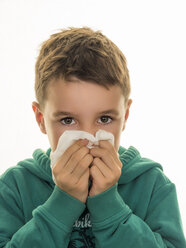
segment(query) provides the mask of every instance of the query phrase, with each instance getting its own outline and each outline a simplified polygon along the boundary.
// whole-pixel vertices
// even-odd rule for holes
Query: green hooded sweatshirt
[[[165,247],[176,248],[186,248],[186,244],[183,232],[177,199],[175,185],[163,174],[161,165],[151,160],[141,157],[138,151],[133,146],[128,149],[120,147],[119,151],[120,159],[123,163],[122,174],[117,184],[106,191],[93,197],[88,197],[86,204],[83,203],[64,192],[54,184],[51,171],[50,162],[50,148],[46,153],[41,150],[36,150],[33,154],[33,158],[19,162],[18,165],[6,171],[0,178],[0,247],[9,248],[76,248],[94,247],[97,248],[161,248]]]

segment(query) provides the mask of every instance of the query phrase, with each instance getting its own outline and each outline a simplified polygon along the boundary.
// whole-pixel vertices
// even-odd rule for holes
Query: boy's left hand
[[[91,187],[89,192],[89,196],[94,196],[105,191],[115,185],[119,179],[121,175],[122,164],[114,147],[109,141],[103,140],[99,142],[99,146],[90,150],[90,154],[94,157],[91,168],[90,169],[90,173],[92,180],[92,187]]]

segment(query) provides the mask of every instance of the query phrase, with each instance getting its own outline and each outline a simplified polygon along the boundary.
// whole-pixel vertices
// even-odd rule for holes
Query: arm
[[[83,211],[85,207],[85,205],[79,201],[63,192],[56,186],[53,192],[46,202],[42,205],[36,208],[33,212],[33,218],[29,222],[25,223],[24,220],[24,216],[19,199],[19,194],[9,188],[4,182],[0,181],[0,247],[4,247],[7,248],[12,247],[17,248],[28,247],[38,247],[42,248],[51,247],[51,248],[64,247],[62,248],[68,247],[69,242],[73,224]],[[64,207],[64,202],[70,207]]]
[[[167,247],[172,248],[185,248],[186,246],[184,235],[182,230],[175,188],[173,184],[170,183],[165,185],[156,192],[153,197],[145,220],[143,220],[134,214],[133,214],[131,210],[125,203],[119,194],[116,185],[105,192],[96,196],[88,198],[88,208],[91,214],[92,226],[93,232],[96,238],[96,248],[108,248],[112,247],[123,248],[125,247],[130,248],[138,247],[139,248],[163,248]],[[158,204],[157,203],[156,199],[161,199]]]
[[[90,152],[94,158],[90,173],[92,177],[92,187],[90,190],[87,205],[91,215],[93,233],[94,233],[96,241],[96,247],[103,248],[109,247],[125,248],[123,247],[132,248],[136,247],[141,248],[161,248],[165,247],[178,248],[186,248],[184,236],[182,229],[176,194],[175,186],[169,180],[164,180],[152,189],[150,202],[144,219],[140,218],[134,214],[121,197],[116,187],[118,179],[121,173],[121,164],[114,148],[109,142],[100,140],[99,147],[93,148]],[[143,203],[140,207],[144,207]]]
[[[33,218],[25,224],[24,217],[24,210],[22,206],[21,193],[13,183],[11,187],[1,180],[0,184],[0,247],[20,247],[18,248],[27,247],[56,247],[67,247],[69,242],[74,222],[81,214],[85,208],[85,202],[87,198],[88,192],[89,166],[93,159],[89,153],[89,149],[85,146],[88,142],[78,141],[67,149],[56,164],[53,169],[56,185],[52,194],[44,204],[36,208],[32,213]],[[7,178],[6,181],[12,180]]]

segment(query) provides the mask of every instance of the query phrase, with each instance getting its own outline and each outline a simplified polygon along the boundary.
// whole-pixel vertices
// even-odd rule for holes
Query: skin
[[[85,203],[88,196],[94,196],[105,191],[116,184],[121,174],[122,163],[119,159],[118,154],[121,133],[124,129],[129,115],[129,111],[132,101],[130,98],[124,107],[124,97],[119,86],[112,86],[107,89],[100,85],[90,82],[83,81],[72,77],[71,81],[66,82],[61,79],[54,80],[48,85],[47,96],[42,110],[37,102],[33,102],[32,107],[38,124],[42,133],[47,134],[52,151],[56,149],[59,137],[67,130],[80,130],[88,132],[94,135],[100,129],[110,132],[114,135],[115,141],[114,145],[107,141],[100,141],[97,147],[90,149],[86,147],[88,140],[79,140],[67,149],[53,168],[52,172],[55,178],[56,185],[64,191],[79,200]],[[92,185],[89,191],[88,189],[89,179],[91,177]],[[108,110],[113,110],[113,112],[108,112]]]

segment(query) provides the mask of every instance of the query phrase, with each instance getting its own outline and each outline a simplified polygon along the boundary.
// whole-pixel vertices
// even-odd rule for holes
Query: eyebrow
[[[77,114],[71,112],[61,111],[56,111],[53,115],[54,117],[65,116],[76,116]],[[117,110],[113,109],[109,109],[109,110],[102,111],[98,113],[98,115],[102,115],[111,114],[117,116],[119,115],[119,112]]]

